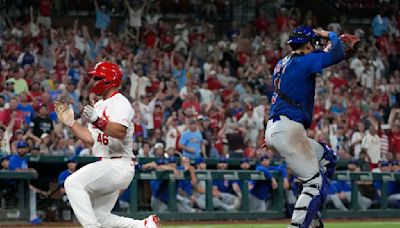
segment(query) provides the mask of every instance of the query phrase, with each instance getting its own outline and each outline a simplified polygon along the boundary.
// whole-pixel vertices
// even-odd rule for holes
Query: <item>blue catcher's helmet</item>
[[[303,44],[307,43],[311,41],[318,36],[313,32],[313,29],[309,26],[302,25],[298,27],[297,27],[291,32],[289,36],[289,41],[288,39],[287,44]]]

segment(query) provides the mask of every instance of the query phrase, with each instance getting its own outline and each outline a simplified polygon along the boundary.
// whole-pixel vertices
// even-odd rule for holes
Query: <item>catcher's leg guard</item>
[[[335,152],[325,144],[320,142],[318,143],[323,147],[324,151],[322,158],[320,160],[320,168],[323,173],[326,177],[331,178],[333,175],[335,171],[336,167],[337,156]]]
[[[318,214],[322,209],[323,202],[325,201],[327,194],[327,180],[322,174],[318,173],[311,179],[303,181],[303,188],[302,192],[297,201],[295,206],[290,227],[308,228],[310,225],[313,219],[318,219]],[[321,220],[321,226],[318,227],[324,227]]]

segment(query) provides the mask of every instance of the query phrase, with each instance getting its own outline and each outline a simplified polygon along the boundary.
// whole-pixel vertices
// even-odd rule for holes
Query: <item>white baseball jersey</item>
[[[90,123],[88,128],[91,133],[94,140],[94,144],[92,149],[94,156],[101,157],[116,157],[120,156],[127,157],[134,157],[133,152],[133,136],[134,130],[133,121],[134,111],[129,101],[124,96],[119,93],[117,93],[109,98],[105,100],[101,100],[95,103],[94,107],[99,117],[107,120],[111,122],[117,123],[127,127],[127,133],[123,141],[122,140],[108,136],[102,131],[98,129]]]

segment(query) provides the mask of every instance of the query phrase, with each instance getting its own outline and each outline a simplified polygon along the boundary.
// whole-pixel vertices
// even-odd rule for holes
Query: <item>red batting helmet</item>
[[[98,63],[97,63],[93,70],[88,73],[90,77],[92,77],[96,82],[96,84],[92,87],[91,92],[95,93],[96,95],[100,95],[104,93],[107,89],[114,87],[119,87],[121,82],[122,76],[122,72],[119,67],[115,64],[110,62],[100,62]]]

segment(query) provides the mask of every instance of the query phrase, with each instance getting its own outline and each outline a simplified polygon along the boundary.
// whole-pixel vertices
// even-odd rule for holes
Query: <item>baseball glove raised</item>
[[[360,39],[356,36],[348,34],[343,34],[338,38],[340,39],[344,49],[345,53],[345,57],[346,59],[352,57],[357,52],[360,45]]]

